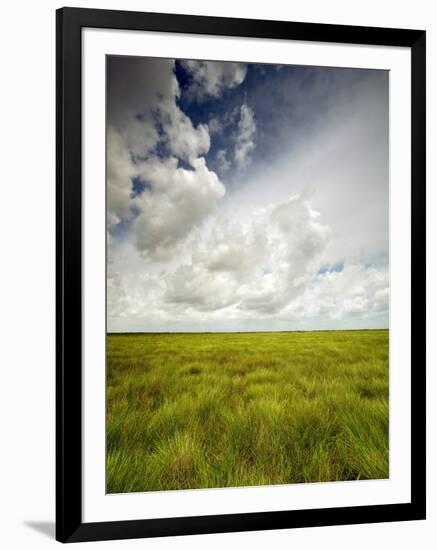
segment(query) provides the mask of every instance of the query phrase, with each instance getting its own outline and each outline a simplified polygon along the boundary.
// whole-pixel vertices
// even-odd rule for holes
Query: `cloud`
[[[244,81],[247,71],[246,65],[242,63],[213,61],[196,61],[188,60],[183,62],[184,67],[192,74],[192,82],[189,91],[196,98],[201,99],[207,96],[218,97],[222,94],[224,90],[237,87]]]
[[[302,75],[283,67],[279,74],[283,76],[284,82],[262,80],[261,84],[250,96],[257,122],[256,153],[246,170],[239,178],[239,188],[247,186],[248,191],[245,195],[254,207],[273,201],[280,203],[291,193],[301,194],[307,189],[312,189],[312,204],[333,231],[330,262],[345,259],[360,263],[388,262],[389,208],[388,137],[388,75],[383,71],[318,69],[314,68],[300,68]],[[277,108],[271,110],[265,96],[274,97]]]
[[[204,157],[210,146],[209,130],[206,124],[194,125],[188,116],[178,107],[177,100],[180,94],[178,82],[174,72],[174,61],[170,60],[111,56],[108,61],[108,120],[107,143],[107,179],[108,197],[107,212],[108,228],[112,229],[122,222],[126,222],[132,239],[140,252],[159,258],[167,258],[174,252],[175,248],[204,217],[208,216],[225,193],[225,189],[215,173],[209,170]],[[133,194],[133,181],[143,181],[143,187]],[[188,163],[192,169],[179,167],[180,160]]]
[[[246,168],[250,158],[250,154],[255,147],[254,137],[256,132],[256,124],[253,110],[245,103],[243,103],[240,109],[240,119],[238,125],[238,132],[236,138],[234,153],[234,158],[237,168],[241,170]]]
[[[183,180],[192,172],[178,169],[181,180],[173,182],[179,200],[188,200],[189,209],[179,208],[179,203],[164,195],[156,211],[148,211],[147,199],[143,199],[144,211],[135,221],[132,233],[143,242],[111,243],[108,286],[108,317],[123,322],[123,318],[143,320],[151,311],[160,319],[177,318],[183,313],[192,320],[208,312],[216,317],[231,315],[249,319],[276,313],[288,305],[305,282],[312,278],[318,267],[318,260],[328,243],[329,229],[321,224],[307,201],[299,197],[290,198],[286,203],[253,212],[248,220],[242,221],[233,220],[233,208],[216,210],[207,221],[192,229],[192,219],[196,214],[190,185],[179,195],[180,188],[187,184]],[[166,260],[165,251],[175,245],[186,227],[190,227],[191,236],[187,246],[177,246],[178,256],[170,255],[175,261],[157,264],[156,259]],[[143,247],[150,252],[145,258],[138,257],[138,249]],[[216,182],[212,182],[212,192],[217,192]],[[166,235],[168,240],[162,241],[162,235]]]
[[[191,119],[176,105],[180,94],[180,88],[174,72],[174,60],[134,57],[110,56],[108,61],[108,124],[111,132],[119,135],[130,155],[137,159],[143,159],[156,150],[157,146],[164,145],[170,154],[190,161],[207,152],[210,146],[210,138],[207,124],[199,124],[194,128]]]
[[[255,212],[249,222],[241,223],[229,220],[229,214],[214,219],[214,224],[209,231],[202,230],[197,247],[193,253],[190,262],[167,274],[165,301],[178,303],[202,310],[228,306],[232,304],[241,311],[255,311],[269,314],[278,312],[292,300],[298,290],[311,277],[328,242],[329,228],[321,224],[308,202],[299,197],[293,197],[285,203]]]
[[[179,330],[223,327],[228,330],[234,326],[240,331],[245,326],[270,330],[304,328],[326,328],[328,323],[346,327],[353,323],[384,323],[388,310],[389,282],[387,266],[378,267],[346,262],[340,271],[319,272],[332,239],[331,229],[322,222],[305,197],[292,197],[286,202],[253,212],[249,219],[240,222],[232,219],[232,208],[225,212],[216,211],[208,221],[195,229],[189,246],[180,248],[176,261],[159,267],[149,259],[146,264],[136,256],[136,249],[127,244],[129,253],[126,257],[120,249],[114,256],[116,265],[111,267],[108,291],[108,316],[122,327],[125,318],[143,328],[148,322],[156,329]],[[119,273],[117,265],[125,266]]]
[[[132,178],[135,174],[135,168],[132,162],[131,157],[123,139],[111,126],[107,131],[107,221],[109,227],[116,225],[123,219],[129,218],[131,214],[130,206],[131,202]]]
[[[384,324],[388,311],[389,283],[388,266],[375,267],[354,263],[346,263],[341,271],[335,271],[319,274],[315,279],[313,284],[309,286],[302,295],[283,312],[292,319],[303,320],[354,320],[359,319],[376,321],[380,318]]]
[[[193,164],[196,158],[208,152],[210,145],[210,139],[208,125],[204,124],[200,124],[195,128],[190,120],[173,101],[171,104],[160,104],[157,110],[164,135],[163,140],[168,147],[171,154],[181,158]]]
[[[155,148],[159,140],[159,133],[156,123],[156,110],[158,105],[165,111],[171,108],[179,94],[179,86],[174,74],[174,60],[121,56],[107,56],[107,90],[108,122],[110,127],[120,135],[124,141],[128,150],[136,156],[145,156]]]
[[[222,173],[226,172],[230,169],[231,165],[231,163],[228,159],[227,157],[227,153],[225,149],[220,149],[217,153],[215,158],[218,170]]]
[[[210,135],[219,134],[223,131],[224,125],[223,121],[221,121],[216,117],[211,117],[208,123],[208,126]]]
[[[225,189],[214,172],[209,171],[203,158],[192,159],[193,170],[188,170],[178,167],[178,161],[174,158],[170,158],[164,161],[156,158],[141,165],[140,170],[141,177],[150,184],[150,189],[144,192],[134,201],[139,212],[133,224],[132,229],[136,246],[141,252],[145,252],[159,259],[164,259],[174,254],[176,245],[181,241],[213,210],[217,203],[225,195]]]
[[[385,281],[385,285],[381,285],[382,287],[376,290],[374,294],[373,299],[372,310],[375,312],[388,312],[389,304],[389,289],[388,282],[388,276]]]

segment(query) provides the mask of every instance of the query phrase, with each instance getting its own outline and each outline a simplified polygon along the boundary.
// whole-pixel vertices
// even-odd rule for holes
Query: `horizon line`
[[[390,331],[389,327],[385,327],[383,328],[362,328],[340,329],[321,329],[299,330],[282,330],[236,331],[122,331],[107,331],[107,335],[122,334],[261,334],[266,333],[270,334],[281,333],[303,333],[326,332],[348,332],[371,331]]]

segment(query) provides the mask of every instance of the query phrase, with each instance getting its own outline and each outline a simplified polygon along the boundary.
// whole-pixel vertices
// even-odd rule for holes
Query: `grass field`
[[[389,473],[388,446],[388,430],[389,334],[387,330],[360,331],[206,334],[108,334],[107,403],[107,489],[109,493],[326,481],[387,478]]]

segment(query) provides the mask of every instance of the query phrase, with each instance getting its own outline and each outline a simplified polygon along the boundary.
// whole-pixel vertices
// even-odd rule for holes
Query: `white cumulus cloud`
[[[185,68],[189,70],[192,76],[192,82],[190,90],[193,95],[200,99],[206,96],[210,96],[219,97],[226,88],[233,88],[239,85],[244,81],[247,71],[246,65],[242,63],[213,61],[200,61],[188,60],[184,62]]]
[[[253,110],[245,103],[241,106],[240,113],[240,119],[238,125],[238,131],[236,139],[234,154],[234,158],[237,168],[242,169],[247,167],[250,157],[251,152],[255,149],[255,143],[254,139],[256,131],[256,124]]]
[[[216,217],[208,229],[202,229],[197,236],[197,244],[189,262],[166,274],[167,287],[165,297],[166,303],[182,303],[195,309],[215,309],[232,305],[242,312],[277,313],[289,303],[318,268],[318,262],[328,243],[330,233],[329,228],[321,224],[308,202],[300,197],[293,197],[285,203],[255,212],[247,222],[241,223],[229,219],[229,214]]]
[[[244,327],[268,327],[272,329],[309,328],[326,327],[327,322],[337,323],[339,327],[348,327],[351,322],[383,322],[388,310],[389,283],[387,266],[372,267],[346,262],[340,270],[321,272],[332,238],[332,232],[312,208],[310,202],[304,197],[295,196],[283,203],[256,210],[243,221],[232,219],[232,204],[222,211],[217,211],[205,222],[193,231],[187,245],[178,248],[179,252],[172,262],[157,263],[150,258],[141,259],[136,248],[129,244],[112,255],[114,262],[111,266],[108,287],[108,316],[121,326],[129,319],[130,326],[144,327],[150,322],[155,329],[185,330],[187,326],[200,330],[221,327],[228,331],[234,324],[239,331]]]
[[[225,193],[225,189],[215,173],[209,171],[203,158],[198,158],[192,161],[194,170],[188,170],[178,167],[178,161],[174,157],[164,161],[158,159],[150,160],[140,166],[140,175],[151,187],[135,199],[135,204],[140,211],[133,224],[133,233],[136,245],[141,252],[146,252],[158,258],[166,258],[174,253],[175,246],[188,235],[191,230],[214,209],[217,203]]]
[[[177,102],[180,92],[172,60],[126,57],[110,57],[108,61],[108,119],[107,142],[107,182],[108,196],[107,211],[108,229],[112,229],[122,221],[130,222],[133,242],[141,253],[159,258],[170,258],[176,247],[204,217],[208,216],[225,193],[225,189],[215,173],[208,169],[204,156],[210,148],[210,136],[207,124],[193,125],[192,121],[179,107]],[[136,177],[146,188],[138,193],[133,193],[133,181]],[[182,168],[179,164],[179,159],[191,165],[191,169]]]

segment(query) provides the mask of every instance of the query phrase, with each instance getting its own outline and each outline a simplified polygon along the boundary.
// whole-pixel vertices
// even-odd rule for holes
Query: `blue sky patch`
[[[344,267],[344,261],[339,261],[334,264],[330,265],[324,265],[319,269],[318,274],[320,275],[328,273],[337,272],[342,272]]]
[[[150,190],[153,188],[152,187],[151,183],[146,181],[139,176],[136,176],[131,179],[132,183],[132,188],[131,197],[134,198],[142,194],[146,189]]]

